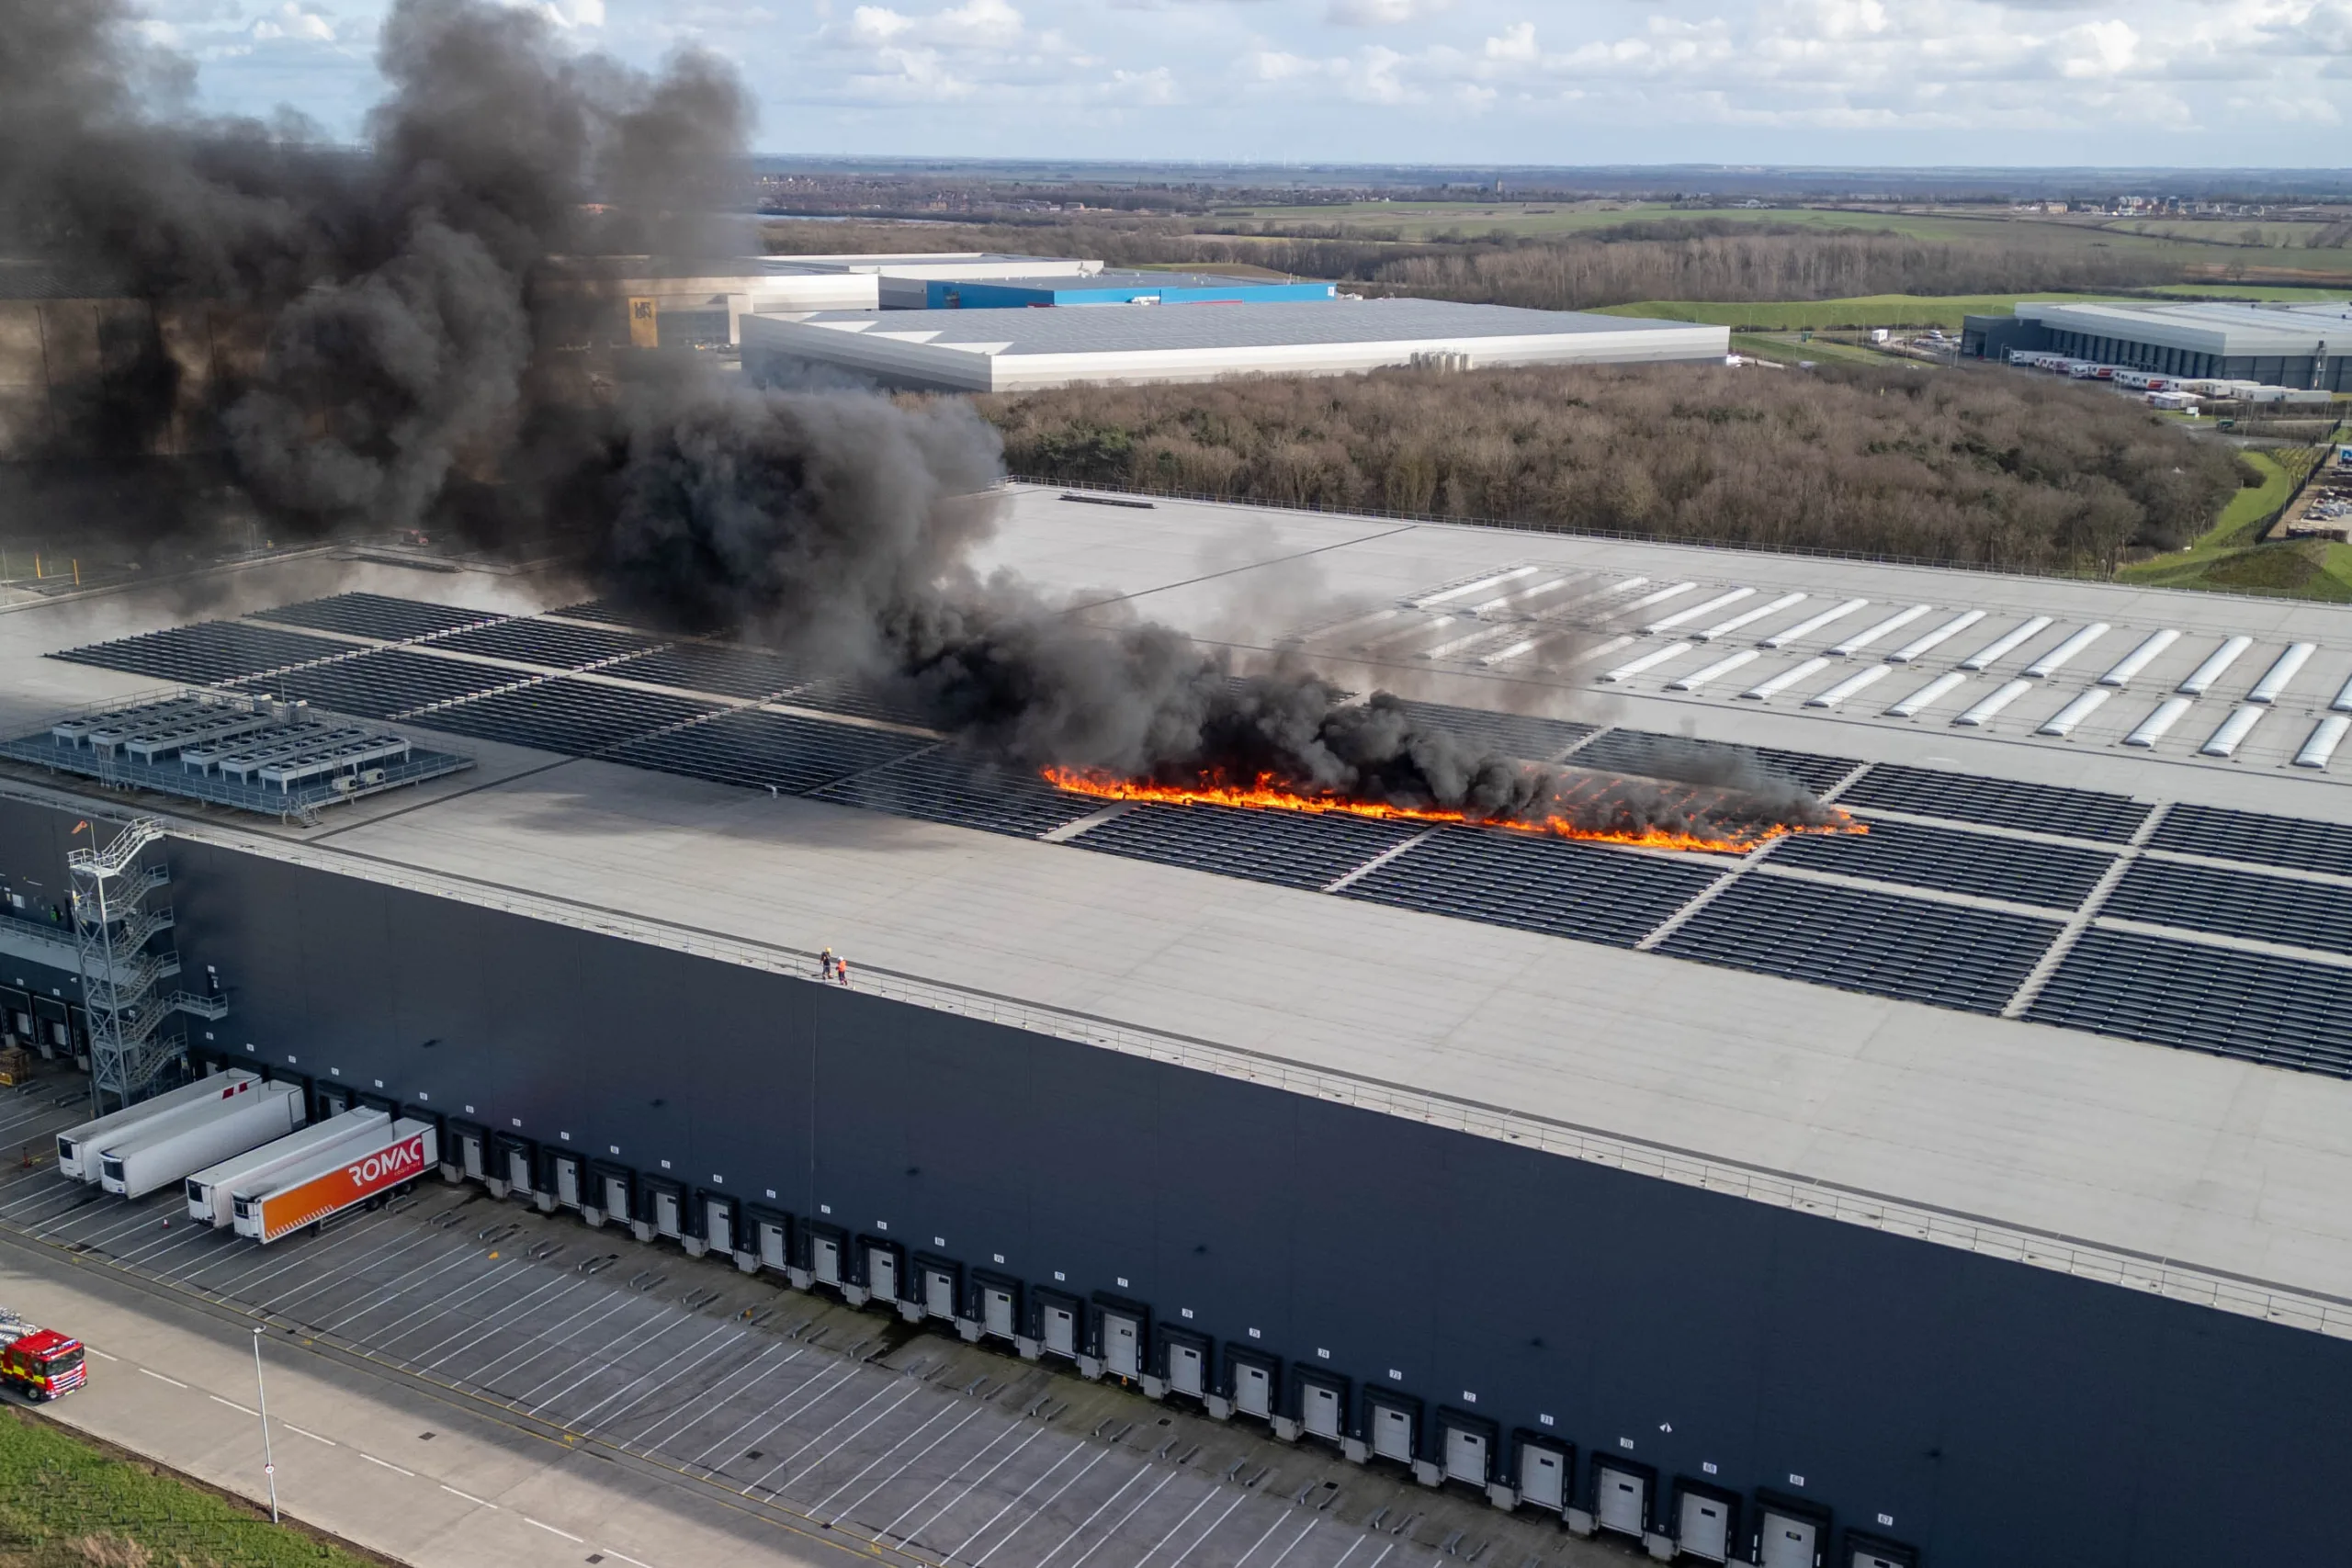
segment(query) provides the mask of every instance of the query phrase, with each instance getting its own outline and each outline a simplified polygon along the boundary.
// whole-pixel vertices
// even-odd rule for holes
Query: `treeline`
[[[1825,368],[1815,373],[1702,366],[1385,371],[1347,378],[1236,379],[1186,386],[1085,387],[977,400],[1002,434],[1010,469],[1057,483],[1102,483],[1276,504],[1510,521],[1669,539],[1838,550],[2047,572],[2107,574],[2134,551],[2177,548],[2204,530],[2247,473],[2228,451],[2196,440],[2109,391],[1992,372]]]
[[[911,251],[995,250],[1100,257],[1110,265],[1250,265],[1363,285],[1363,290],[1565,310],[1653,299],[1779,300],[1889,294],[1942,295],[2116,289],[2178,280],[2179,266],[2121,250],[1923,241],[1890,231],[1824,230],[1724,221],[1652,221],[1554,238],[1493,237],[1432,242],[1203,233],[1169,220],[1027,225],[908,226],[786,222],[766,225],[771,251]]]

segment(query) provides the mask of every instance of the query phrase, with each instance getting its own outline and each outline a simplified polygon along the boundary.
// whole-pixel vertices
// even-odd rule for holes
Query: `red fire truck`
[[[85,1348],[76,1338],[25,1321],[5,1308],[0,1308],[0,1381],[21,1390],[35,1402],[58,1398],[83,1386],[85,1379]]]

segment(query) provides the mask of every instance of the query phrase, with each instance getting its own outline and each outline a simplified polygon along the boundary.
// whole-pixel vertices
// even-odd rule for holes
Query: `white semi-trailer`
[[[413,1183],[438,1161],[436,1128],[424,1122],[401,1118],[374,1136],[346,1148],[323,1152],[254,1183],[249,1190],[232,1190],[234,1230],[266,1244]]]
[[[233,1224],[235,1191],[257,1190],[283,1171],[322,1156],[339,1153],[381,1136],[393,1119],[381,1110],[356,1109],[300,1129],[288,1135],[187,1177],[185,1187],[190,1218],[219,1227]]]
[[[304,1095],[299,1086],[272,1082],[212,1103],[189,1115],[150,1123],[119,1139],[109,1139],[98,1155],[100,1183],[106,1191],[134,1199],[181,1182],[192,1173],[284,1136],[305,1121]]]
[[[254,1074],[241,1069],[216,1074],[56,1134],[59,1170],[69,1178],[94,1182],[99,1179],[96,1151],[139,1129],[196,1111],[217,1101],[252,1091],[262,1080]]]

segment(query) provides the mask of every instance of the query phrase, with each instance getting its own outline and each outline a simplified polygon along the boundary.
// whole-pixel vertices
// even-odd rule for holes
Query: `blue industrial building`
[[[1337,298],[1337,285],[1324,281],[1279,281],[1211,274],[1128,271],[1107,271],[1083,276],[1056,276],[989,279],[941,278],[927,280],[925,309],[992,308],[1326,300]]]

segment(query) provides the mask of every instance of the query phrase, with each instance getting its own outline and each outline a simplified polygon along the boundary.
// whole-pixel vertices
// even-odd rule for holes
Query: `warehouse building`
[[[992,280],[929,280],[925,302],[926,309],[982,309],[1149,304],[1253,303],[1335,299],[1338,296],[1337,285],[1326,282],[1178,272],[1108,271],[1082,276],[1015,277]]]
[[[1283,605],[1240,643],[1302,647],[1352,685],[1414,692],[1419,718],[1521,757],[1638,773],[1664,736],[1724,742],[1854,812],[1871,831],[1721,856],[1214,807],[1108,805],[993,768],[925,731],[901,695],[732,644],[667,638],[594,603],[533,614],[507,577],[365,569],[364,592],[324,598],[255,569],[243,615],[195,626],[163,595],[25,608],[0,626],[6,734],[53,738],[60,712],[182,682],[311,703],[473,761],[469,773],[338,806],[332,831],[110,791],[21,760],[0,769],[0,884],[29,894],[0,920],[0,1009],[13,1028],[73,1022],[77,981],[39,906],[69,884],[66,854],[137,808],[165,821],[175,964],[215,983],[181,1033],[189,1053],[438,1122],[452,1176],[958,1332],[1638,1551],[1792,1568],[2173,1568],[2340,1558],[2333,1496],[2352,1420],[2352,810],[2330,768],[2352,705],[2352,619],[2325,605],[1186,503],[1136,513],[1023,486],[1004,497],[996,557],[1049,589],[1085,590],[1232,638],[1237,605]],[[1310,553],[1331,602],[1299,603],[1295,561]],[[852,986],[815,977],[821,945],[852,961]]]
[[[2311,303],[2201,302],[2171,304],[2120,301],[2086,302],[2020,302],[2011,315],[1968,315],[1963,321],[1962,357],[2006,361],[2011,350],[2054,352],[2078,359],[2179,378],[2243,380],[2286,388],[2352,392],[2352,303],[2339,300]]]
[[[1287,300],[1225,310],[1050,310],[961,309],[886,313],[814,312],[803,317],[761,316],[744,321],[742,345],[746,373],[762,378],[812,365],[849,372],[894,388],[1000,392],[1091,382],[1182,382],[1246,374],[1340,374],[1416,364],[1468,367],[1722,360],[1729,348],[1727,327],[1438,300],[1345,299],[1334,301]]]

